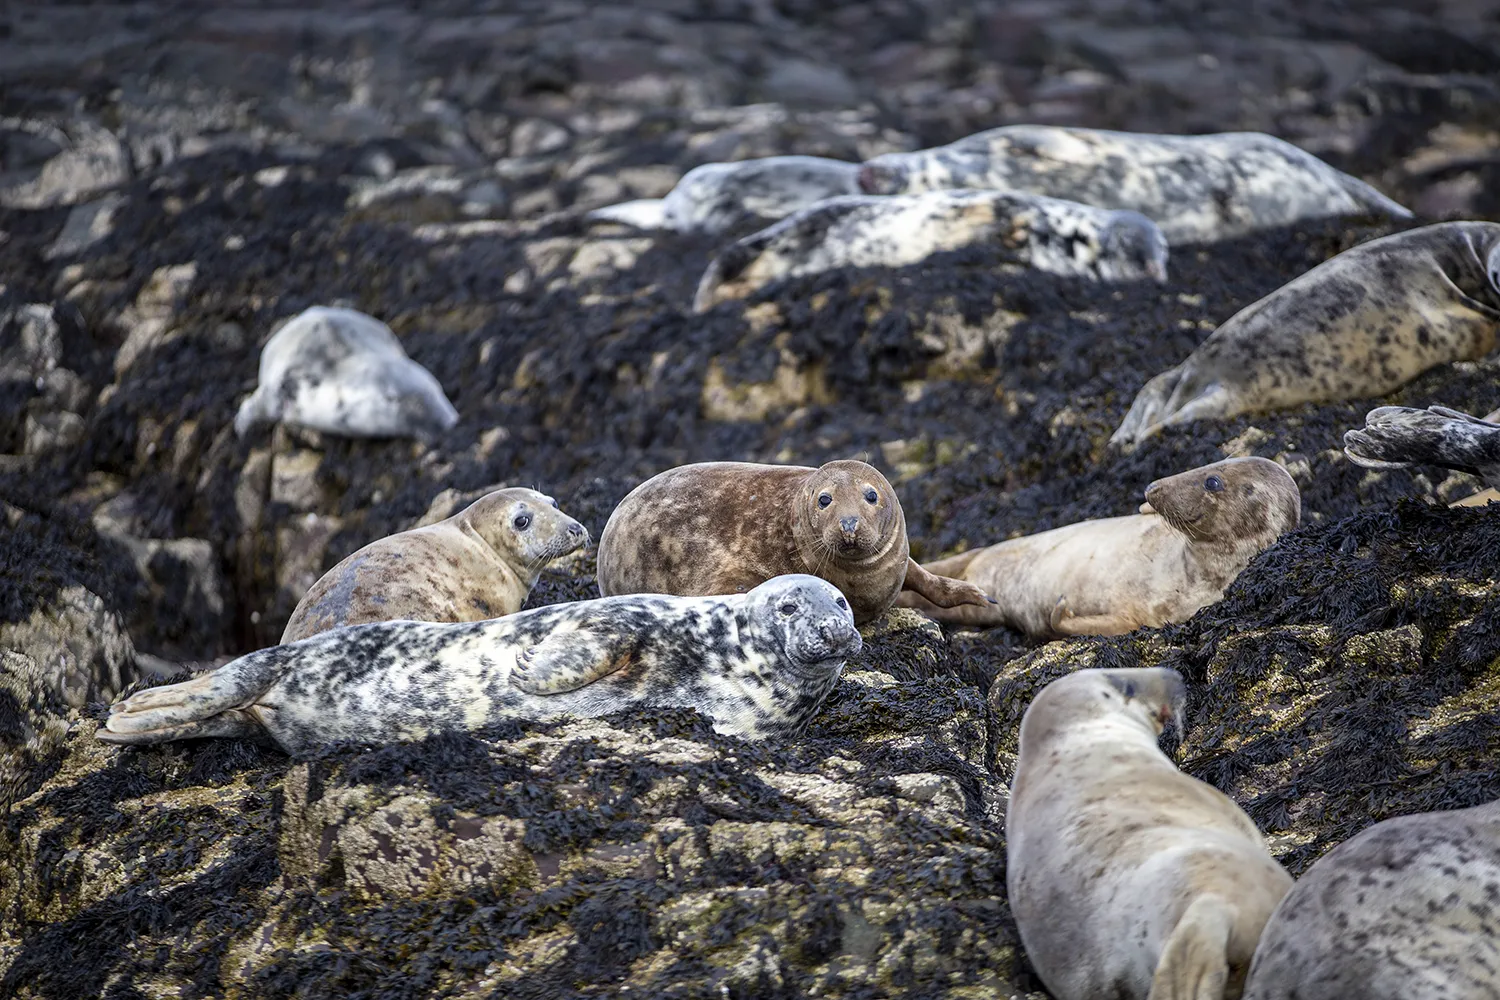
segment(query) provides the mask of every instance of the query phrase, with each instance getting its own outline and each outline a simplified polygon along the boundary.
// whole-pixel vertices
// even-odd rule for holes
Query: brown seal
[[[1299,405],[1376,397],[1394,390],[1441,363],[1478,360],[1495,349],[1500,328],[1500,223],[1453,222],[1432,225],[1373,240],[1337,255],[1231,316],[1181,363],[1146,382],[1110,442],[1130,446],[1167,427],[1204,419],[1227,419],[1243,413],[1283,409]]]
[[[1019,753],[1005,820],[1008,898],[1027,956],[1056,1000],[1237,999],[1263,927],[1293,880],[1271,856],[1255,823],[1220,790],[1180,772],[1157,745],[1167,719],[1181,719],[1185,685],[1174,669],[1079,670],[1049,684],[1028,707],[1021,724]]]
[[[1109,635],[1186,620],[1203,607],[1216,602],[1248,563],[1282,534],[1300,524],[1300,492],[1285,468],[1265,458],[1232,458],[1150,483],[1140,514],[1086,521],[970,551],[925,565],[930,572],[971,581],[996,598],[995,606],[940,609],[909,593],[897,601],[947,623],[981,626],[1005,625],[1037,637],[1089,634]]]
[[[601,536],[598,554],[598,582],[602,596],[656,592],[692,597],[742,592],[783,573],[810,573],[831,582],[847,597],[857,624],[873,620],[891,607],[902,587],[918,592],[937,606],[990,603],[978,586],[930,574],[910,559],[904,516],[893,489],[879,471],[864,462],[845,460],[815,468],[715,461],[682,466],[657,475],[638,486],[614,510]]]
[[[491,492],[456,514],[437,523],[381,538],[352,553],[321,577],[305,595],[293,613],[280,640],[284,645],[339,626],[400,619],[436,622],[471,622],[508,615],[519,611],[545,563],[578,549],[587,541],[587,529],[558,509],[554,499],[530,488],[509,488]]]

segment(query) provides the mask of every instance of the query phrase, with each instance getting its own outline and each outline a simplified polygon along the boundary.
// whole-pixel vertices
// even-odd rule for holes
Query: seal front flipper
[[[105,724],[96,734],[101,741],[123,744],[150,744],[197,736],[259,736],[262,730],[249,707],[284,675],[288,661],[281,647],[273,647],[189,680],[140,691],[113,706]]]
[[[1227,950],[1234,923],[1234,914],[1229,904],[1217,895],[1206,894],[1196,897],[1183,913],[1164,947],[1153,978],[1148,1000],[1220,1000],[1224,997],[1229,973]]]
[[[562,694],[582,688],[622,669],[634,659],[636,640],[627,631],[612,635],[581,628],[574,631],[553,635],[534,646],[528,647],[519,654],[511,678],[512,686],[528,694],[543,696]]]
[[[1168,401],[1177,389],[1185,366],[1181,364],[1159,374],[1148,381],[1138,393],[1124,419],[1109,440],[1109,444],[1121,446],[1134,445],[1157,430],[1162,417],[1167,411]]]
[[[986,607],[996,604],[995,600],[974,584],[929,572],[909,557],[902,589],[914,591],[938,607],[953,608],[962,605],[974,605]]]

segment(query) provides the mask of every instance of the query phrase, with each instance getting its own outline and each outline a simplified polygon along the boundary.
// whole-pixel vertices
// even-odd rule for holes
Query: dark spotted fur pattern
[[[260,650],[186,682],[147,689],[114,706],[99,739],[137,745],[198,736],[268,736],[289,753],[302,754],[341,739],[378,743],[417,739],[438,731],[474,729],[505,719],[600,715],[641,704],[697,708],[722,732],[758,739],[800,733],[835,684],[844,662],[862,646],[846,600],[832,585],[815,577],[788,574],[740,595],[698,598],[642,595],[546,606],[496,620],[453,624],[394,621],[337,628],[291,644]]]
[[[1140,391],[1111,441],[1129,446],[1165,427],[1203,419],[1225,419],[1243,413],[1378,396],[1393,391],[1438,364],[1482,358],[1495,349],[1500,326],[1500,223],[1458,222],[1427,226],[1375,240],[1338,255],[1233,315],[1179,365],[1151,379]]]
[[[1500,424],[1439,406],[1425,410],[1387,405],[1367,413],[1365,428],[1349,430],[1345,435],[1345,453],[1357,465],[1374,468],[1400,468],[1415,464],[1434,465],[1477,475],[1491,488],[1500,488]]]
[[[1500,802],[1473,808],[1408,816],[1381,822],[1337,847],[1310,868],[1272,914],[1256,950],[1244,994],[1245,1000],[1489,1000],[1500,997]]]

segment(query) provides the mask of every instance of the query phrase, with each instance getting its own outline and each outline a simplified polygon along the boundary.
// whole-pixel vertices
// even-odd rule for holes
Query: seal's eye
[[[872,488],[867,488],[864,494],[864,498],[866,502],[873,505],[877,503],[879,498],[877,492]]]
[[[1224,484],[1221,478],[1216,475],[1210,475],[1204,482],[1204,487],[1206,491],[1213,492],[1221,492],[1224,488]]]
[[[553,508],[560,510],[560,508],[556,500],[554,499],[550,501]]]
[[[531,523],[532,519],[530,514],[524,513],[516,516],[513,520],[513,525],[516,530],[524,530],[528,528]]]
[[[791,602],[787,602],[780,605],[779,610],[782,615],[790,617],[791,615],[795,614],[798,608],[797,604]]]
[[[818,504],[820,508],[826,508],[831,504],[833,499],[831,494],[825,492],[820,494],[818,498]]]
[[[835,603],[842,609],[847,609],[848,605],[846,599],[842,597],[837,598]]]

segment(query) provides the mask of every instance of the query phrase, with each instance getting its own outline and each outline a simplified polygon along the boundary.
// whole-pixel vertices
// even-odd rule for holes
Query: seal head
[[[1099,270],[1106,280],[1123,281],[1137,279],[1144,275],[1164,284],[1167,280],[1168,243],[1160,228],[1143,214],[1122,209],[1105,225],[1100,234]]]
[[[743,614],[756,636],[768,639],[794,667],[813,673],[836,672],[845,660],[861,652],[862,642],[847,600],[837,588],[821,578],[805,574],[788,574],[773,578],[749,591]]]
[[[896,535],[899,512],[890,483],[868,464],[852,460],[840,460],[825,464],[812,472],[803,485],[793,529],[799,544],[810,547],[818,560],[835,559],[844,563],[857,563],[882,557]]]
[[[1186,700],[1186,688],[1181,674],[1170,668],[1134,668],[1130,669],[1087,669],[1077,671],[1049,684],[1033,701],[1023,717],[1021,736],[1022,751],[1060,735],[1059,726],[1072,727],[1083,721],[1112,718],[1126,718],[1154,740],[1161,735],[1170,720],[1180,735]]]
[[[575,551],[588,542],[588,531],[581,523],[561,511],[555,499],[538,491],[524,488],[510,488],[491,492],[477,500],[462,512],[465,519],[475,533],[510,565],[524,567],[529,584],[534,584],[538,573],[546,563]]]
[[[1234,458],[1158,480],[1148,486],[1140,513],[1158,513],[1172,526],[1195,541],[1240,543],[1252,540],[1273,539],[1300,524],[1300,493],[1289,473],[1279,464],[1263,457]]]

